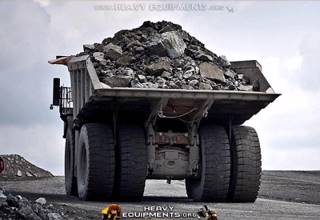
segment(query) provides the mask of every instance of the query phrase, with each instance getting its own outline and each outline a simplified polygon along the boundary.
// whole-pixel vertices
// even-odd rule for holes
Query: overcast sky
[[[0,104],[0,154],[20,154],[37,165],[47,169],[58,175],[63,175],[64,140],[62,136],[63,125],[56,110],[50,112],[49,107],[52,97],[52,77],[60,77],[66,85],[70,84],[66,67],[49,65],[47,61],[58,55],[68,55],[80,52],[84,43],[101,42],[105,37],[109,37],[119,30],[138,27],[146,20],[158,21],[167,20],[180,24],[184,29],[204,43],[206,47],[219,55],[226,55],[229,60],[257,59],[262,65],[264,74],[276,92],[282,93],[281,97],[246,123],[257,129],[262,147],[263,161],[263,169],[320,169],[320,63],[320,1],[242,1],[238,2],[228,1],[224,2],[214,1],[187,1],[196,4],[200,3],[206,6],[207,10],[166,11],[158,8],[162,1],[129,1],[124,5],[113,8],[115,1],[97,1],[75,0],[67,2],[63,1],[26,1],[0,0]],[[137,7],[137,11],[128,10],[133,6]]]

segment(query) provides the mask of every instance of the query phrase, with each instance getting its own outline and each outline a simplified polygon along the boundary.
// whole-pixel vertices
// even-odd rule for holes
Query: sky
[[[49,111],[52,98],[52,78],[60,77],[65,85],[70,85],[67,67],[50,65],[46,62],[58,55],[69,55],[81,52],[83,44],[99,42],[120,30],[138,27],[146,20],[156,21],[167,20],[180,24],[185,30],[205,44],[207,48],[219,55],[226,55],[230,61],[256,59],[262,65],[264,74],[275,91],[283,95],[244,124],[254,127],[258,132],[262,149],[262,169],[285,170],[320,170],[320,63],[320,2],[314,1],[194,1],[136,1],[130,0],[119,2],[110,0],[104,1],[75,0],[69,1],[55,0],[0,0],[0,7],[0,120],[0,154],[19,154],[39,166],[49,170],[56,175],[63,175],[64,152],[63,125],[57,110]],[[168,10],[168,4],[178,4],[183,7]]]

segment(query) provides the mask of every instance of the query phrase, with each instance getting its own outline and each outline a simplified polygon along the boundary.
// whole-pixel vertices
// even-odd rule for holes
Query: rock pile
[[[33,202],[23,197],[19,196],[15,196],[9,193],[7,193],[0,189],[0,219],[17,219],[40,220],[44,219],[49,220],[57,220],[66,219],[62,217],[64,213],[60,213],[52,204],[46,204],[45,198],[40,198]]]
[[[61,219],[75,220],[99,219],[100,215],[99,210],[95,211],[91,211],[53,203],[49,203],[43,196],[34,200],[28,199],[19,195],[14,195],[0,188],[0,220],[8,220],[6,219],[19,220],[63,220]]]
[[[30,178],[53,177],[51,176],[53,176],[50,172],[40,168],[31,163],[19,155],[13,154],[15,155],[0,155],[0,156],[4,162],[4,169],[0,176],[0,179],[21,179],[25,177]]]
[[[230,63],[225,56],[219,56],[205,48],[205,45],[182,29],[180,25],[165,21],[154,23],[146,20],[141,27],[130,30],[122,30],[116,33],[113,38],[106,38],[102,42],[83,46],[84,51],[78,55],[89,54],[96,70],[100,81],[112,87],[156,88],[175,89],[185,89],[192,90],[196,89],[213,90],[239,90],[252,91],[253,87],[248,80],[241,74],[237,74],[231,67]]]

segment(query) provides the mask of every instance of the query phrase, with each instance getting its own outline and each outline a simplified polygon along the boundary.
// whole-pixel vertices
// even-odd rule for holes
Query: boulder
[[[22,177],[22,175],[23,175],[21,170],[17,170],[17,172],[16,176],[18,177]]]
[[[238,87],[239,90],[242,91],[253,91],[253,85],[244,85],[240,84]]]
[[[186,45],[183,40],[179,35],[177,31],[170,31],[161,34],[162,40],[163,45],[167,52],[167,55],[171,58],[176,58],[182,56],[184,53],[185,48],[186,50]]]
[[[131,62],[133,59],[133,57],[128,55],[124,55],[120,57],[116,60],[116,64],[122,66],[128,66]]]
[[[128,87],[130,82],[132,78],[131,77],[121,76],[113,76],[111,77],[106,77],[102,79],[102,82],[106,84],[111,87]]]
[[[200,73],[202,77],[207,78],[213,80],[219,81],[224,83],[225,81],[224,72],[215,64],[207,62],[204,62],[199,65]]]
[[[37,203],[41,205],[45,205],[46,203],[46,199],[42,197],[41,197],[36,200],[34,201]]]
[[[199,89],[202,90],[212,90],[212,86],[208,83],[201,82],[199,85]]]
[[[112,44],[114,43],[111,43],[107,44],[107,45],[103,47],[103,50],[106,56],[107,57],[113,60],[115,60],[119,58],[122,54],[122,48],[119,46]]]
[[[153,75],[161,75],[164,71],[171,72],[172,72],[172,68],[169,60],[165,59],[159,59],[158,61],[149,65],[145,67],[145,71],[150,74]]]

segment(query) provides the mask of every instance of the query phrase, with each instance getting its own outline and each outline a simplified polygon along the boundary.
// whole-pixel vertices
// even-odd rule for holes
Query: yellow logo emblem
[[[120,205],[116,204],[112,204],[106,207],[101,210],[102,218],[104,220],[115,220],[122,219],[122,210]]]

